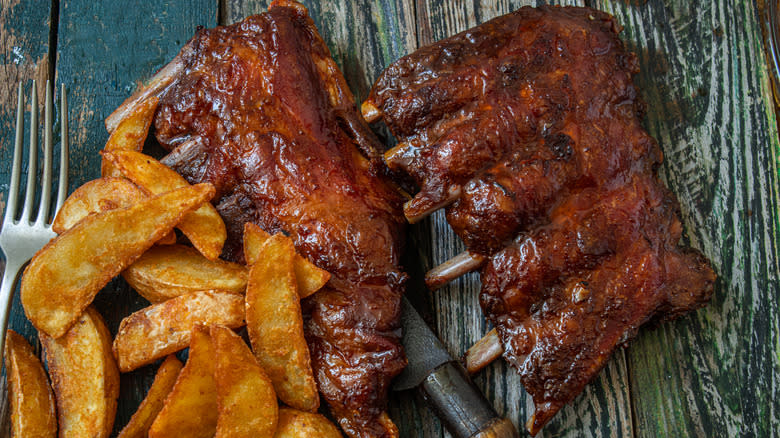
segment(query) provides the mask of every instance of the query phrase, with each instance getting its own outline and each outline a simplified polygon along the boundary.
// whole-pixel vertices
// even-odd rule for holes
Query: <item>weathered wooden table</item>
[[[750,0],[566,0],[554,3],[592,6],[612,13],[626,27],[621,36],[640,58],[642,71],[636,79],[648,104],[646,125],[666,153],[661,176],[681,200],[686,242],[704,252],[712,261],[719,276],[713,300],[705,309],[654,329],[643,329],[629,348],[618,351],[598,378],[542,431],[542,436],[777,436],[780,432],[780,318],[778,172],[780,146],[756,4]],[[266,9],[266,1],[243,0],[113,1],[77,0],[1,0],[0,15],[0,192],[5,195],[9,178],[16,82],[53,77],[69,89],[72,156],[70,190],[99,175],[99,154],[107,138],[102,120],[140,83],[173,57],[198,27],[229,23]],[[321,0],[305,2],[358,99],[365,97],[373,80],[386,65],[419,46],[453,34],[534,1],[501,0],[485,1],[398,0],[356,1]],[[459,356],[488,330],[477,304],[478,276],[472,273],[431,295],[433,325],[453,355]],[[474,378],[499,411],[522,427],[533,407],[516,374],[499,360]],[[424,271],[464,249],[440,214],[413,227],[410,243],[420,251]],[[390,412],[405,437],[447,436],[435,418],[413,394],[393,394]],[[117,279],[98,296],[97,305],[115,332],[121,316],[146,304]],[[154,366],[123,376],[116,431],[126,423],[153,378]],[[17,298],[10,326],[35,342],[35,331],[25,319]],[[409,294],[430,294],[423,290],[410,290]]]

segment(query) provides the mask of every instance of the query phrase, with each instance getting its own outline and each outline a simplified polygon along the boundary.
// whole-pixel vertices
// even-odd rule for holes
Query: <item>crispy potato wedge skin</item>
[[[125,178],[105,177],[90,181],[79,187],[67,198],[58,212],[52,225],[52,230],[58,234],[62,234],[89,215],[119,208],[126,208],[143,200],[148,197],[141,189]],[[171,231],[159,240],[157,244],[172,244],[176,242],[175,232]]]
[[[258,261],[250,267],[248,285],[246,295],[246,318],[249,337],[258,361],[269,376],[280,399],[288,405],[302,410],[315,411],[319,405],[319,397],[310,362],[310,354],[304,336],[299,296],[293,269],[294,248],[291,240],[280,233],[268,239],[261,249]]]
[[[8,382],[11,411],[12,437],[39,438],[56,437],[57,431],[57,421],[54,395],[44,368],[28,342],[20,334],[8,329],[6,336],[5,352],[4,357]]]
[[[224,291],[201,291],[177,297],[142,309],[130,315],[122,320],[113,345],[114,353],[122,372],[127,372],[183,349],[190,343],[193,324],[218,324],[233,328],[244,326],[244,296]]]
[[[104,153],[103,157],[115,165],[122,173],[126,177],[138,185],[149,194],[156,195],[177,188],[189,186],[187,181],[177,173],[153,158],[136,151],[118,151]],[[177,226],[190,240],[195,248],[210,260],[216,260],[219,256],[227,236],[225,224],[213,205],[206,203],[196,210],[188,214]]]
[[[318,267],[296,252],[293,263],[295,275],[298,287],[298,291],[301,298],[306,298],[320,289],[330,280],[330,273]],[[272,236],[255,224],[247,222],[244,227],[244,253],[247,264],[252,265],[257,261],[262,245]]]
[[[36,254],[25,270],[21,285],[21,300],[28,319],[41,331],[55,338],[64,335],[102,287],[133,262],[180,221],[182,217],[213,197],[215,192],[214,187],[209,184],[201,184],[176,190],[150,198],[127,208],[112,210],[85,218],[67,232],[55,238]]]
[[[216,354],[215,382],[216,380],[218,416],[216,438],[236,438],[273,437],[277,422],[278,402],[272,384],[243,340],[231,330],[223,326],[214,325],[210,331]]]
[[[274,438],[341,438],[342,436],[337,427],[323,416],[315,413],[307,412],[285,407],[279,408],[279,419],[278,424]]]
[[[214,376],[216,359],[213,345],[207,328],[200,325],[195,325],[192,330],[192,339],[190,343],[189,357],[185,366],[179,374],[173,388],[165,400],[163,408],[157,416],[149,430],[149,438],[177,438],[181,437],[196,438],[210,438],[214,436],[216,429],[218,413],[217,406],[217,391]]]
[[[183,366],[183,364],[173,355],[169,355],[160,366],[155,377],[154,381],[145,398],[126,426],[122,430],[117,438],[143,438],[147,437],[148,431],[156,417],[162,409],[165,399],[171,391]]]
[[[104,151],[127,150],[141,151],[149,131],[159,100],[158,96],[152,96],[139,104],[128,117],[121,122],[110,136],[104,148]],[[111,163],[103,158],[101,165],[101,174],[103,177],[110,176],[121,176],[121,172]]]
[[[52,230],[58,234],[65,232],[90,214],[99,212],[128,207],[141,201],[148,197],[136,185],[123,178],[100,178],[88,182],[78,188],[67,198],[58,212],[52,225]]]
[[[154,304],[182,295],[202,290],[221,290],[244,294],[247,282],[247,269],[241,265],[220,260],[208,260],[195,249],[181,245],[165,245],[151,248],[134,263],[122,272],[124,279],[140,294]]]
[[[58,339],[53,338],[41,332],[40,336],[52,381],[57,404],[60,437],[108,437],[111,433],[115,417],[119,390],[119,374],[115,360],[111,352],[111,336],[102,318],[94,308],[88,307],[68,332]]]

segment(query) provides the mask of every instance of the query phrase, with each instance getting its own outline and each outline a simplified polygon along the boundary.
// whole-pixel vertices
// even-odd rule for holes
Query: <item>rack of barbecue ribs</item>
[[[433,287],[469,270],[481,268],[481,308],[497,330],[478,344],[472,371],[500,353],[521,374],[521,381],[534,400],[535,412],[526,425],[533,435],[565,404],[573,399],[604,365],[617,346],[626,343],[643,323],[671,319],[707,303],[716,277],[705,258],[695,250],[679,246],[682,231],[677,200],[659,181],[655,171],[663,157],[657,144],[641,126],[643,108],[631,77],[639,71],[636,56],[628,52],[618,37],[619,27],[610,15],[588,8],[526,7],[419,50],[393,63],[380,75],[362,109],[367,121],[382,119],[400,142],[384,155],[389,168],[420,190],[403,208],[411,223],[442,207],[455,233],[465,242],[468,251],[429,273],[427,280]]]
[[[229,229],[224,258],[241,260],[243,223],[254,222],[270,233],[283,232],[292,237],[298,252],[332,274],[325,288],[302,302],[306,332],[319,389],[344,431],[351,437],[394,437],[399,433],[385,412],[389,381],[407,365],[399,338],[400,301],[406,277],[398,265],[405,225],[402,210],[403,199],[396,185],[386,177],[379,143],[361,117],[343,77],[304,7],[296,2],[275,1],[265,14],[250,17],[230,26],[199,30],[177,57],[108,119],[107,126],[149,95],[161,96],[154,122],[156,139],[171,152],[162,160],[192,183],[209,182],[217,188],[216,206]]]

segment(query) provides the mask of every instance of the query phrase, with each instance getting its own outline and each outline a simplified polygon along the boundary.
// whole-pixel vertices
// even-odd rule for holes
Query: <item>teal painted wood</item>
[[[26,104],[29,110],[30,102],[31,79],[38,79],[39,107],[42,108],[45,85],[50,70],[49,53],[50,22],[51,14],[50,4],[34,5],[24,2],[4,3],[0,6],[0,138],[2,142],[0,153],[0,187],[4,212],[14,146],[15,120],[17,96],[17,85],[20,81],[25,84]],[[34,329],[21,312],[13,312],[9,324],[10,328],[24,334],[29,340],[33,340]],[[29,116],[26,115],[25,125],[29,133]],[[18,293],[15,299],[15,305],[19,306]],[[26,157],[23,163],[26,169]]]
[[[666,152],[662,175],[680,199],[687,240],[711,258],[720,277],[712,304],[695,314],[652,330],[644,329],[626,352],[620,351],[593,383],[542,432],[543,436],[753,436],[771,436],[780,430],[780,347],[778,219],[778,153],[780,149],[755,8],[752,1],[723,0],[695,4],[686,0],[588,0],[586,4],[612,12],[626,28],[622,38],[638,53],[643,70],[636,80],[649,104],[646,126]],[[107,140],[102,120],[144,79],[173,57],[198,24],[213,26],[217,16],[217,2],[192,0],[177,4],[116,5],[64,0],[60,3],[57,76],[70,87],[72,157],[71,188],[99,175],[97,152]],[[364,96],[374,78],[389,63],[417,47],[519,7],[523,2],[381,1],[343,4],[336,0],[306,3],[358,99]],[[48,69],[49,3],[3,2],[0,11],[0,184],[8,184],[16,80],[44,77]],[[477,305],[478,277],[471,273],[432,297],[434,314],[431,321],[452,354],[459,355],[488,330]],[[532,408],[515,373],[498,360],[475,378],[494,404],[520,427]],[[419,253],[420,273],[463,249],[440,214],[411,228],[409,245]],[[390,412],[404,436],[436,437],[447,435],[430,412],[412,394],[392,394]],[[114,333],[121,315],[146,304],[117,281],[101,292],[96,303]],[[116,430],[123,426],[150,385],[155,366],[123,376]],[[266,9],[264,2],[223,0],[220,10],[223,23]],[[17,303],[10,324],[30,336],[33,332]]]
[[[660,173],[680,199],[687,240],[711,258],[719,278],[712,302],[704,309],[654,330],[643,330],[627,352],[638,436],[776,436],[780,431],[780,285],[778,281],[778,133],[755,3],[748,1],[693,2],[672,0],[652,0],[638,4],[608,0],[594,1],[595,5],[612,13],[626,26],[623,36],[639,55],[642,71],[636,79],[648,103],[646,126],[665,151],[665,162]]]
[[[0,196],[2,209],[4,212],[10,175],[14,144],[17,85],[21,80],[25,85],[26,103],[29,109],[29,98],[32,79],[38,79],[39,104],[43,104],[45,82],[50,70],[50,49],[49,44],[50,34],[51,2],[43,2],[37,4],[21,1],[0,3]],[[26,337],[36,351],[40,351],[34,329],[22,312],[18,294],[14,298],[14,309],[9,320],[9,327]],[[9,405],[6,401],[6,380],[4,370],[0,382],[0,425],[8,424]],[[25,122],[29,132],[29,115]]]
[[[74,189],[87,181],[100,176],[100,152],[108,137],[103,120],[134,91],[139,81],[145,80],[175,56],[181,47],[193,34],[197,26],[215,26],[217,17],[217,3],[212,0],[195,0],[168,2],[127,1],[123,2],[96,2],[89,0],[66,0],[59,3],[60,10],[56,69],[58,82],[68,85],[71,156],[70,188]],[[106,320],[111,332],[115,334],[122,317],[148,304],[127,286],[121,279],[116,279],[97,295],[95,305]],[[145,395],[157,368],[152,365],[121,376],[119,405],[115,425],[115,432],[125,425]]]

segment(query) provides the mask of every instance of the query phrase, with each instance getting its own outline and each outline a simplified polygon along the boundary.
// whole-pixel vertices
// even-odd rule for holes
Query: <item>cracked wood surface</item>
[[[780,146],[756,4],[749,0],[694,2],[686,0],[560,0],[551,3],[593,6],[613,14],[625,28],[620,37],[639,55],[642,71],[635,79],[648,105],[645,125],[665,152],[661,176],[680,199],[687,243],[705,252],[719,276],[712,302],[706,307],[677,321],[643,329],[627,349],[620,349],[597,378],[539,434],[546,437],[574,436],[772,436],[780,429],[780,294],[778,251],[778,153]],[[267,1],[239,0],[200,0],[120,3],[73,0],[30,2],[0,1],[0,187],[4,199],[10,174],[16,84],[20,79],[45,78],[54,67],[58,82],[69,87],[72,157],[70,189],[100,175],[98,154],[108,136],[101,122],[141,82],[174,56],[198,25],[226,24],[267,9]],[[530,0],[463,1],[411,0],[338,1],[304,1],[358,99],[365,97],[373,81],[387,64],[421,46],[525,5],[548,3]],[[459,356],[489,329],[478,307],[479,278],[471,273],[432,294],[413,283],[408,293],[430,303],[428,319],[454,357]],[[415,277],[464,249],[440,213],[410,228],[410,271]],[[474,379],[499,411],[521,428],[533,407],[516,374],[502,361],[495,361]],[[421,399],[410,393],[394,393],[390,402],[390,413],[405,437],[448,437]],[[117,279],[98,295],[97,305],[114,333],[122,316],[146,304]],[[156,367],[151,366],[123,376],[115,432],[126,423],[149,387]],[[35,334],[16,299],[10,326],[35,342]],[[390,145],[395,140],[379,125],[377,134]]]

